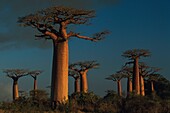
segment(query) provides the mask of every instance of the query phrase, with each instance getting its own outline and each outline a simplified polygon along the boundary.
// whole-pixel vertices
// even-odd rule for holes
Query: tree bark
[[[80,73],[80,81],[81,79],[80,83],[81,87],[80,85],[81,89],[81,92],[87,93],[88,92],[88,88],[87,77],[87,70]]]
[[[80,90],[79,79],[75,79],[75,90],[76,94],[78,92],[80,92]]]
[[[156,90],[154,90],[154,84],[152,80],[151,83],[151,91],[152,93]]]
[[[140,92],[141,96],[145,96],[145,91],[144,80],[143,76],[140,75]]]
[[[128,97],[131,92],[132,94],[132,81],[130,77],[128,77],[127,86],[127,95]]]
[[[136,58],[134,61],[134,65],[133,69],[134,67],[133,72],[133,89],[135,92],[135,93],[139,95],[140,93],[140,89],[139,76],[139,68],[138,59],[140,58]]]
[[[18,87],[18,80],[13,80],[13,100],[17,100],[19,98]]]
[[[117,83],[118,95],[121,96],[122,96],[122,92],[121,81],[119,80],[118,79]]]
[[[59,103],[66,102],[68,99],[68,40],[60,42],[58,42],[54,40],[53,41],[54,50],[53,57],[53,63],[52,72],[51,93],[51,97],[52,105],[55,109],[56,104]]]

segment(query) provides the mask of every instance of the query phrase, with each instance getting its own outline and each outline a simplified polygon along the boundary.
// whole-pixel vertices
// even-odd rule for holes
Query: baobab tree
[[[54,105],[58,102],[63,102],[67,100],[68,98],[68,40],[72,37],[76,37],[82,39],[89,40],[95,42],[104,38],[105,34],[109,33],[106,31],[97,33],[92,36],[93,37],[84,36],[79,33],[74,32],[68,29],[69,25],[74,25],[87,24],[89,20],[95,16],[95,11],[91,10],[87,10],[77,9],[59,6],[55,6],[37,12],[33,14],[29,14],[29,15],[23,17],[19,17],[18,21],[21,25],[26,26],[30,26],[38,30],[41,34],[40,35],[36,35],[34,36],[40,39],[42,38],[47,39],[51,39],[53,43],[53,61],[52,72],[51,93],[51,100]]]
[[[107,80],[111,80],[117,82],[117,87],[118,95],[121,96],[122,96],[122,91],[121,80],[124,76],[125,75],[120,72],[113,74],[106,78]]]
[[[140,94],[143,96],[145,96],[145,87],[144,84],[145,86],[144,82],[144,78],[148,77],[146,76],[152,75],[159,71],[160,69],[159,68],[151,67],[142,62],[143,63],[139,63],[139,67],[140,79],[139,78],[140,82]]]
[[[144,79],[148,74],[149,73],[151,72],[150,67],[143,63],[140,63],[139,66],[139,73],[140,87],[140,94],[143,96],[145,96],[145,86]]]
[[[73,70],[69,70],[69,76],[73,77],[74,79],[74,92],[76,93],[80,92],[80,85],[79,81],[80,77],[79,73],[77,73],[77,72]]]
[[[133,91],[134,89],[135,93],[139,95],[140,93],[140,89],[139,74],[139,59],[142,57],[146,57],[150,56],[150,52],[148,50],[142,49],[131,49],[133,50],[128,50],[123,53],[122,56],[130,59],[131,60],[133,61],[129,61],[133,63],[133,78],[132,83],[133,83],[132,87],[133,85]]]
[[[17,100],[19,97],[18,83],[18,79],[29,74],[29,71],[24,69],[7,69],[2,72],[6,73],[6,76],[10,78],[12,78],[13,82],[13,100]]]
[[[123,68],[119,71],[123,74],[124,78],[127,78],[127,95],[128,97],[131,92],[132,94],[132,79],[133,71],[133,67],[127,66],[123,66],[125,67],[121,67]]]
[[[148,81],[150,82],[151,88],[151,93],[154,93],[155,92],[154,83],[155,82],[159,80],[160,76],[160,74],[150,74],[148,77]]]
[[[88,87],[87,76],[87,72],[91,69],[97,68],[99,65],[100,64],[95,62],[97,61],[86,61],[84,62],[79,62],[72,64],[69,65],[69,69],[76,71],[78,74],[79,72],[80,78],[80,91],[86,93],[88,92]]]
[[[29,72],[29,74],[34,80],[34,88],[33,89],[34,91],[37,90],[37,76],[41,74],[43,72],[40,70],[37,70]]]

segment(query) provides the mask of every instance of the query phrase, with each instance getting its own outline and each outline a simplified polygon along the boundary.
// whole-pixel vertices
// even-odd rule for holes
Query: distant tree
[[[124,75],[124,78],[127,78],[127,95],[128,97],[131,92],[132,94],[132,79],[133,71],[133,67],[127,66],[126,66],[122,67],[123,68],[119,71]]]
[[[117,82],[117,87],[119,97],[120,96],[122,96],[122,91],[121,80],[124,76],[125,75],[120,72],[118,72],[118,73],[110,75],[110,76],[105,79],[110,80]]]
[[[151,67],[150,67],[144,63],[139,63],[139,67],[140,79],[140,94],[143,96],[145,96],[145,88],[144,84],[145,85],[144,81],[144,77],[145,79],[146,77],[154,74],[160,70],[159,68]]]
[[[81,92],[87,93],[88,91],[88,86],[87,77],[87,73],[90,69],[97,68],[99,65],[100,64],[95,62],[97,61],[87,61],[83,62],[78,62],[70,65],[69,68],[70,69],[76,71],[78,74],[79,72],[80,78],[80,88]]]
[[[18,83],[18,79],[29,74],[29,71],[24,69],[7,69],[2,72],[6,73],[6,76],[13,79],[13,100],[17,100],[19,97]]]
[[[29,72],[29,74],[34,80],[34,91],[37,90],[37,76],[41,74],[43,72],[40,70],[37,70]]]
[[[101,32],[95,34],[91,37],[83,36],[78,33],[71,31],[67,31],[71,29],[66,29],[71,25],[76,25],[87,24],[89,20],[95,16],[95,11],[91,10],[87,10],[77,9],[59,6],[54,6],[56,7],[52,7],[39,11],[36,13],[25,16],[18,19],[18,23],[21,23],[21,25],[26,26],[30,26],[38,30],[41,34],[42,35],[34,35],[38,38],[51,39],[53,43],[53,49],[54,47],[53,56],[53,62],[51,90],[51,100],[54,105],[58,102],[62,102],[67,100],[68,98],[68,40],[72,37],[76,37],[82,39],[89,40],[95,42],[99,40],[103,39],[104,35],[108,33],[107,31]]]
[[[131,49],[133,50],[128,50],[123,53],[122,56],[125,57],[129,58],[133,64],[133,81],[132,79],[133,85],[133,90],[134,90],[136,94],[140,94],[140,89],[139,74],[139,61],[140,57],[146,57],[150,56],[150,52],[148,50],[142,49]]]
[[[151,88],[151,92],[154,93],[155,92],[154,83],[155,82],[159,80],[160,76],[160,74],[150,74],[148,77],[148,81],[150,82]]]
[[[144,79],[148,74],[151,70],[148,68],[150,67],[143,63],[140,63],[139,68],[139,78],[140,82],[139,80],[140,84],[140,94],[143,96],[145,96],[145,88]]]
[[[75,81],[74,82],[74,91],[75,93],[80,92],[80,86],[79,83],[80,85],[79,81],[80,77],[79,73],[77,73],[77,72],[73,70],[69,70],[69,76],[73,77]]]
[[[160,75],[158,79],[156,81],[152,81],[154,82],[154,88],[157,95],[161,97],[161,98],[166,100],[170,100],[170,81],[162,75]]]

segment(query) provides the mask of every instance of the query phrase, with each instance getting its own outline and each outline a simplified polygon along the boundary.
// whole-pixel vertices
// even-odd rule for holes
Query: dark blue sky
[[[112,89],[116,90],[116,84],[111,81],[104,80],[107,76],[118,71],[127,60],[120,55],[128,49],[141,48],[151,50],[152,56],[148,58],[142,58],[141,60],[147,63],[151,66],[163,68],[160,73],[170,80],[170,74],[169,70],[170,66],[170,18],[170,0],[122,0],[118,3],[114,4],[113,0],[101,0],[101,2],[86,0],[87,1],[79,0],[73,0],[71,3],[66,0],[57,0],[57,4],[55,0],[28,0],[30,1],[15,0],[8,2],[5,0],[1,0],[0,5],[0,69],[17,68],[21,68],[33,70],[40,69],[44,71],[42,75],[38,77],[38,87],[44,90],[46,86],[50,85],[51,75],[52,50],[51,41],[38,40],[34,40],[34,34],[37,33],[34,29],[20,27],[17,23],[17,18],[34,12],[43,8],[46,8],[55,4],[81,8],[92,9],[96,10],[96,17],[91,21],[93,25],[87,26],[71,26],[72,29],[81,31],[84,35],[89,35],[102,30],[108,29],[111,33],[106,39],[97,43],[87,41],[74,38],[71,39],[69,43],[70,51],[70,64],[79,61],[92,60],[96,60],[101,64],[100,68],[89,71],[88,75],[89,89],[99,95],[105,95],[105,91]],[[0,89],[5,92],[0,94],[0,100],[11,99],[12,83],[12,79],[5,77],[1,70],[0,83]],[[33,79],[30,77],[24,77],[19,80],[19,90],[30,91],[33,87]],[[73,79],[69,77],[69,93],[73,93]],[[125,91],[125,86],[123,86],[123,87]]]

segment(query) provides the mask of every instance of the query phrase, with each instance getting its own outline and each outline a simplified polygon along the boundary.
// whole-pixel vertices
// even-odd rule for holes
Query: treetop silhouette
[[[79,73],[73,70],[69,70],[69,74],[67,74],[75,79],[79,78],[80,74],[79,76]]]
[[[121,80],[124,76],[124,74],[120,73],[116,73],[114,74],[113,74],[106,78],[108,80],[117,81]]]
[[[72,31],[71,30],[68,34],[66,30],[68,25],[71,24],[87,24],[90,18],[96,17],[95,16],[95,11],[93,10],[84,10],[71,8],[60,6],[54,6],[56,7],[52,7],[36,12],[35,14],[31,14],[23,17],[19,17],[18,19],[18,23],[22,23],[19,25],[26,26],[30,26],[37,29],[40,33],[43,33],[40,35],[36,35],[34,36],[39,37],[47,39],[52,39],[58,41],[58,42],[67,40],[71,37],[75,37],[87,40],[96,41],[103,39],[105,35],[109,33],[108,31],[104,31],[97,33],[95,33],[92,37],[82,36],[81,37],[80,33],[76,33]],[[55,25],[58,25],[56,28]]]
[[[150,50],[142,49],[131,49],[133,50],[128,50],[123,53],[122,56],[125,57],[129,58],[129,59],[133,60],[137,58],[140,58],[142,56],[143,57],[147,57],[151,55],[152,54],[148,51]]]
[[[95,61],[85,61],[83,62],[79,62],[72,64],[69,65],[69,68],[73,70],[78,72],[88,70],[93,68],[95,68],[93,69],[98,68],[99,65],[100,64]]]
[[[2,71],[7,74],[5,75],[8,76],[8,77],[13,79],[17,78],[17,79],[23,76],[29,75],[29,71],[25,69],[6,69]]]
[[[29,75],[31,75],[34,79],[44,71],[39,70],[35,70],[30,72],[29,71]]]

